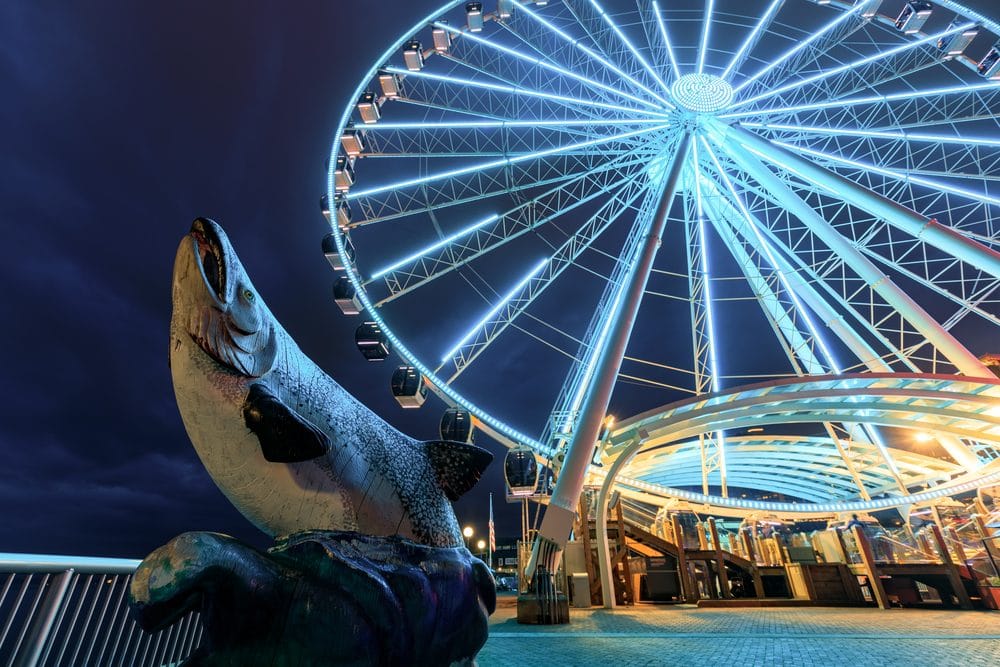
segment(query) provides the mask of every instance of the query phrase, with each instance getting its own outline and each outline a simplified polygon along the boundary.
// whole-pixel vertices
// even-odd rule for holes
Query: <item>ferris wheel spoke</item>
[[[385,192],[390,192],[482,171],[502,168],[517,164],[538,160],[549,156],[572,152],[589,147],[627,141],[653,132],[669,129],[667,124],[631,131],[565,145],[511,158],[496,159],[469,166],[439,172],[390,184],[377,186],[358,191],[349,191],[345,198],[349,200],[357,199]]]
[[[720,76],[723,80],[728,80],[730,76],[739,71],[742,65],[759,42],[775,19],[785,0],[772,0],[771,4],[760,18],[739,49],[732,57],[729,63]]]
[[[782,139],[771,137],[777,145],[794,146],[811,151],[818,157],[828,156],[841,160],[838,164],[865,169],[866,173],[873,173],[933,188],[935,192],[949,192],[970,199],[976,203],[990,203],[988,183],[1000,181],[1000,141],[970,138],[967,142],[960,137],[913,133],[872,131],[817,127],[745,123],[744,127],[761,129],[767,134],[776,134]],[[921,177],[974,181],[984,186],[984,190],[980,192],[937,183],[933,186],[920,182]],[[866,165],[879,165],[873,169]]]
[[[678,79],[682,76],[679,67],[677,59],[674,52],[673,45],[662,11],[657,0],[651,0],[648,11],[643,14],[644,26],[646,23],[645,14],[653,14],[656,29],[656,33],[661,43],[660,48],[664,54],[657,53],[657,49],[654,45],[656,39],[647,30],[647,40],[651,47],[655,56],[654,62],[667,62],[675,78]],[[642,12],[642,2],[639,3],[640,12]]]
[[[758,88],[767,87],[773,82],[794,74],[797,70],[797,64],[801,64],[807,52],[816,45],[821,54],[832,45],[840,42],[844,34],[837,32],[845,27],[852,32],[867,22],[858,15],[867,3],[861,3],[852,9],[845,12],[830,21],[803,41],[799,42],[792,48],[774,59],[763,68],[742,81],[734,90],[737,96],[749,86],[760,80]],[[847,25],[852,19],[860,19],[858,26],[851,26]],[[786,63],[790,63],[790,67],[782,68]]]
[[[821,160],[854,169],[859,169],[868,173],[873,173],[900,181],[924,186],[934,190],[946,192],[966,198],[972,201],[1000,207],[1000,198],[993,197],[985,192],[978,192],[923,177],[925,171],[917,169],[910,170],[905,172],[888,169],[837,156],[832,154],[793,144],[777,141],[773,141],[774,145],[817,158]],[[980,174],[965,174],[950,172],[929,172],[933,175],[951,178],[968,179],[973,179],[981,181],[993,180],[993,177]]]
[[[633,43],[610,16],[596,0],[589,0],[590,5],[599,14],[602,19],[626,47],[647,74],[661,87],[664,92],[669,93],[670,89]]]
[[[714,0],[706,0],[704,16],[702,23],[703,27],[698,50],[697,63],[696,71],[699,74],[703,73],[705,61],[709,45],[709,38],[712,24],[714,9]]]
[[[634,151],[615,157],[599,156],[586,157],[566,156],[529,163],[515,172],[478,172],[466,177],[449,179],[432,187],[424,186],[412,191],[394,191],[362,198],[359,202],[361,213],[360,219],[351,223],[348,228],[352,229],[479,201],[510,195],[516,195],[539,188],[556,186],[555,192],[572,189],[589,176],[600,177],[619,169],[628,169],[646,163],[652,156],[640,151]]]
[[[745,147],[752,153],[781,168],[817,184],[833,192],[839,198],[888,222],[942,250],[996,277],[1000,277],[1000,254],[958,233],[954,229],[919,214],[879,195],[842,176],[798,155],[794,151],[778,145],[742,128],[713,124],[712,130],[723,142],[727,139]]]
[[[957,113],[968,115],[968,107],[972,106],[988,110],[995,109],[1000,101],[1000,83],[984,83],[915,90],[910,92],[874,95],[813,103],[764,108],[758,110],[721,113],[719,118],[725,120],[738,120],[742,118],[785,114],[803,122],[810,122],[805,118],[800,118],[798,114],[811,111],[823,112],[830,111],[846,115],[844,120],[855,121],[855,107],[870,106],[875,108],[867,110],[867,114],[876,118],[882,117],[878,112],[891,113],[894,120],[892,127],[907,122],[907,117],[926,124],[950,124],[952,118],[962,118]],[[971,114],[971,118],[996,118],[998,114],[989,112],[980,114]],[[835,124],[841,119],[837,116],[821,116],[822,120]],[[963,95],[970,99],[961,99]]]
[[[889,304],[927,340],[965,374],[975,376],[984,370],[983,365],[914,300],[894,283],[891,278],[881,271],[852,244],[831,226],[762,163],[746,151],[733,147],[728,154],[778,200],[830,249],[857,275]]]
[[[972,22],[951,29],[913,41],[905,43],[889,49],[818,73],[786,84],[741,101],[735,103],[732,107],[737,108],[760,102],[802,87],[816,84],[832,77],[861,68],[866,65],[898,55],[918,47],[936,43],[940,39],[968,29],[974,26]]]
[[[633,179],[608,200],[595,215],[554,252],[541,269],[532,274],[528,280],[519,285],[519,289],[495,307],[455,346],[445,355],[444,362],[454,369],[448,383],[452,382],[498,338],[508,326],[524,313],[527,309],[566,269],[575,264],[581,255],[609,228],[623,215],[630,210],[635,201],[644,193],[646,186],[641,179]]]
[[[786,356],[797,374],[812,374],[821,375],[829,372],[829,367],[821,362],[813,351],[812,341],[803,334],[796,322],[793,306],[786,306],[764,276],[758,263],[754,261],[744,242],[740,242],[733,227],[735,219],[739,221],[738,228],[745,230],[752,224],[746,217],[750,213],[737,210],[728,196],[724,194],[710,181],[705,181],[704,209],[710,221],[743,274],[765,317],[775,332]],[[782,274],[775,271],[788,296],[795,294],[786,284]]]
[[[527,63],[532,66],[550,71],[560,76],[583,84],[588,87],[618,96],[649,107],[657,111],[662,111],[662,106],[627,92],[623,90],[586,77],[559,66],[542,58],[530,56],[515,49],[502,45],[469,32],[465,32],[442,23],[436,22],[434,26],[458,35],[463,39],[469,40]]]
[[[511,126],[500,122],[462,126],[457,124],[414,124],[396,129],[388,124],[384,126],[374,125],[364,129],[366,146],[360,156],[365,159],[387,157],[416,157],[445,156],[466,157],[528,154],[559,145],[568,134],[574,137],[597,138],[608,132],[599,132],[590,121],[576,126],[551,121],[531,125]],[[626,127],[640,127],[654,123],[621,123]]]
[[[515,0],[515,5],[522,12],[563,40],[590,58],[613,72],[624,80],[635,86],[667,108],[672,110],[675,106],[661,95],[612,62],[608,54],[599,52],[585,45],[578,39],[572,36],[521,3]],[[600,49],[600,42],[588,29],[584,21],[580,19],[573,7],[567,4],[566,8],[572,13],[577,22],[595,45]]]
[[[459,86],[482,89],[508,94],[514,96],[526,96],[554,102],[582,107],[590,107],[646,117],[658,117],[667,118],[665,113],[652,111],[591,100],[553,94],[522,88],[516,86],[461,78],[422,71],[416,72],[393,66],[388,66],[385,71],[397,74],[440,82],[449,86]]]
[[[435,254],[426,254],[408,271],[396,269],[383,276],[390,294],[374,305],[379,307],[427,284],[466,264],[470,263],[507,243],[552,221],[618,188],[638,182],[638,178],[648,161],[636,162],[626,173],[609,170],[603,173],[587,173],[570,187],[557,189],[522,204],[503,214],[495,225],[476,230],[460,243],[454,243]]]

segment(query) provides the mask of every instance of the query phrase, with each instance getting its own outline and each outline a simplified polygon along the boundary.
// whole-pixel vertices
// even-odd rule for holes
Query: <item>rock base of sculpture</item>
[[[201,532],[184,533],[148,556],[137,569],[129,595],[133,615],[144,630],[162,629],[191,610],[200,610],[204,631],[202,645],[184,665],[470,665],[488,637],[488,619],[496,604],[495,585],[487,566],[463,548],[436,548],[419,545],[398,537],[377,537],[342,531],[308,531],[284,538],[265,554],[224,535]]]

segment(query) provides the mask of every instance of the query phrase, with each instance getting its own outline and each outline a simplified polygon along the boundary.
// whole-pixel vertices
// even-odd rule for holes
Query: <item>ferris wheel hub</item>
[[[714,113],[729,107],[736,93],[729,83],[715,75],[691,73],[681,77],[674,83],[671,90],[676,102],[687,110],[698,113]]]

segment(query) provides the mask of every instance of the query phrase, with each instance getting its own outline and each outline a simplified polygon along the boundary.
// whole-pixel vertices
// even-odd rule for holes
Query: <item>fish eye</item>
[[[255,299],[255,296],[253,292],[247,289],[245,289],[242,294],[243,296],[247,301],[252,303]]]

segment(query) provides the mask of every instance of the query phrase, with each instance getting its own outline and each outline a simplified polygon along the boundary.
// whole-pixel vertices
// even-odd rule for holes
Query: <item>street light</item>
[[[486,544],[486,540],[480,539],[477,543],[477,553],[481,556],[485,552]]]
[[[467,525],[463,528],[462,533],[465,539],[466,545],[467,549],[469,545],[469,540],[470,540],[474,532],[472,527]]]

